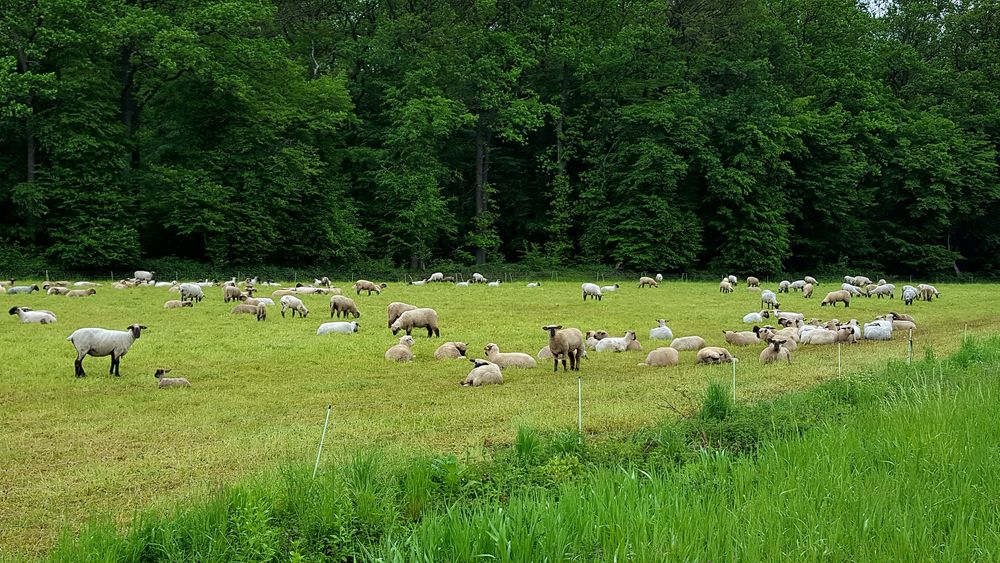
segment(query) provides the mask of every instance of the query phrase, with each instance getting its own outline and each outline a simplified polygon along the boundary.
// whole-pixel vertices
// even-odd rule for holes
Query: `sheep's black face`
[[[19,309],[18,307],[13,307],[9,310],[9,314],[12,315],[16,315]]]

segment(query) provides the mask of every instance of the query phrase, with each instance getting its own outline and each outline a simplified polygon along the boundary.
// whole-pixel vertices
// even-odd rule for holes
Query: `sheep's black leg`
[[[75,371],[75,377],[82,377],[86,375],[82,367],[82,358],[78,358],[74,363]]]
[[[406,330],[406,335],[408,336],[412,335],[411,334],[412,327],[407,327]]]
[[[111,362],[109,368],[109,375],[114,375],[115,369],[116,359],[114,354],[112,354],[111,357]]]
[[[554,372],[556,372],[558,371],[559,361],[558,357],[555,357],[554,355]]]

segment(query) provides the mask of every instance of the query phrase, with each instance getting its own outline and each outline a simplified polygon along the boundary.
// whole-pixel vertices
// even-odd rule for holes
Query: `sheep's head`
[[[360,324],[356,322],[354,322],[352,323],[353,327],[353,332],[358,332],[358,328],[360,327]]]
[[[14,315],[18,313],[21,309],[20,308],[15,306],[10,309],[9,312],[10,315]]]
[[[607,338],[609,335],[607,331],[601,330],[596,330],[598,331],[593,331],[593,335],[595,339],[600,340]]]
[[[141,330],[148,328],[143,325],[137,324],[133,324],[126,328],[132,333],[134,339],[140,338],[141,334]]]
[[[155,378],[159,379],[171,371],[171,369],[169,368],[159,368],[155,371],[154,376]]]
[[[543,329],[544,330],[549,332],[550,336],[554,337],[557,330],[561,329],[563,325],[547,325],[542,327]]]
[[[408,347],[412,347],[414,345],[415,341],[412,336],[406,335],[407,336],[403,336],[400,340],[399,343]]]
[[[488,357],[491,353],[491,352],[495,350],[498,354],[499,352],[499,347],[494,343],[489,343],[484,347],[484,351]]]
[[[470,362],[474,364],[474,368],[483,367],[481,366],[489,365],[491,362],[481,359],[469,359]]]
[[[453,344],[454,346],[459,352],[462,356],[465,356],[467,351],[467,344],[463,342],[454,342]]]

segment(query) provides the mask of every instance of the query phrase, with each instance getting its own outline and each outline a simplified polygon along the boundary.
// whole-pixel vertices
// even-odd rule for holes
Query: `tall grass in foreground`
[[[727,404],[719,390],[708,391],[713,401],[696,417],[641,431],[628,438],[586,443],[572,431],[546,435],[521,428],[513,445],[496,449],[486,461],[466,462],[451,456],[415,460],[403,468],[389,468],[376,456],[361,456],[312,480],[308,468],[294,468],[247,485],[227,489],[169,515],[139,515],[128,532],[118,533],[112,525],[94,524],[74,540],[66,536],[51,557],[55,560],[383,560],[463,561],[484,558],[504,560],[770,560],[779,559],[870,560],[1000,560],[1000,499],[996,483],[1000,460],[1000,340],[964,342],[962,349],[944,363],[930,357],[911,366],[896,363],[883,371],[828,383],[814,390],[748,406]]]

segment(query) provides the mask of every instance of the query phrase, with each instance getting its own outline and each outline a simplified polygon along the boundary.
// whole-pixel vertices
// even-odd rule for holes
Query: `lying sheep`
[[[292,318],[293,318],[297,312],[303,319],[307,316],[309,311],[300,299],[291,295],[286,295],[280,298],[281,308],[281,314],[284,319],[286,311],[290,309]]]
[[[361,316],[353,299],[340,295],[333,295],[330,300],[330,317],[333,318],[335,314],[339,318],[342,314],[346,319],[349,315],[353,315],[355,319]]]
[[[537,362],[529,354],[513,352],[507,353],[502,353],[496,343],[488,343],[484,349],[489,361],[502,368],[514,367],[531,369],[537,367]]]
[[[746,279],[747,286],[750,287],[757,287],[761,284],[760,283],[758,278],[753,276],[748,276]]]
[[[470,283],[469,281],[463,281],[459,282],[456,282],[455,285],[457,287],[467,287],[471,284]]]
[[[650,329],[649,338],[652,339],[673,340],[673,335],[672,330],[665,324],[670,321],[663,319],[657,319],[658,326]]]
[[[756,312],[752,312],[745,315],[742,320],[743,323],[760,323],[764,321],[762,320],[770,317],[770,313],[767,309]]]
[[[474,366],[465,379],[460,382],[462,386],[479,386],[493,384],[503,384],[503,379],[500,367],[490,362],[480,359],[470,359]]]
[[[266,306],[273,306],[275,305],[274,301],[270,298],[262,297],[257,297],[255,298],[249,298],[243,303],[253,305],[262,304]]]
[[[502,284],[501,280],[498,279],[496,280],[487,284],[490,287],[498,287]]]
[[[526,287],[531,288],[538,287],[542,286],[540,282],[530,282],[526,284]]]
[[[551,359],[554,357],[551,351],[547,345],[542,347],[536,355],[539,360]]]
[[[331,283],[330,279],[326,276],[322,276],[321,278],[314,278],[314,285],[326,287],[330,287]]]
[[[414,357],[412,350],[412,347],[415,341],[412,336],[406,335],[399,339],[399,344],[395,345],[387,350],[384,355],[385,359],[390,361],[405,362],[412,361]]]
[[[891,321],[883,320],[877,320],[870,323],[865,323],[863,332],[865,340],[892,340],[893,324]]]
[[[615,285],[601,286],[600,290],[601,288],[602,293],[607,292],[613,292],[620,288],[619,284],[613,284]]]
[[[49,295],[65,295],[71,291],[71,290],[66,287],[58,286],[54,286],[48,288],[46,292]]]
[[[17,286],[9,287],[6,292],[11,295],[16,294],[29,294],[35,291],[40,291],[39,286],[35,284],[29,286]]]
[[[678,351],[699,350],[705,347],[706,343],[704,339],[698,336],[688,336],[684,337],[675,338],[671,343],[670,347]]]
[[[126,355],[134,341],[140,338],[142,330],[148,328],[138,324],[132,324],[124,331],[110,330],[99,328],[82,328],[75,331],[67,338],[73,344],[77,351],[77,357],[74,364],[76,377],[82,377],[86,375],[82,366],[82,360],[87,355],[98,357],[111,355],[110,375],[120,376],[119,368],[121,358]]]
[[[658,282],[653,278],[645,276],[641,276],[639,280],[639,289],[647,286],[654,287],[658,287]]]
[[[75,287],[92,287],[99,286],[102,285],[94,282],[84,281],[78,281],[71,284]]]
[[[401,330],[405,330],[406,334],[410,335],[413,328],[426,328],[428,333],[428,337],[435,336],[440,336],[437,313],[434,309],[428,308],[419,308],[405,311],[392,323],[391,328],[393,336]]]
[[[765,290],[761,292],[761,305],[762,309],[766,307],[769,309],[779,309],[781,305],[777,302],[775,293],[769,290]]]
[[[735,359],[727,349],[720,347],[704,347],[698,350],[696,363],[701,364],[719,364],[727,362],[731,362]]]
[[[821,302],[821,306],[825,306],[828,304],[835,307],[837,302],[844,303],[845,307],[850,307],[851,293],[844,290],[839,290],[837,291],[829,292],[825,298]]]
[[[68,291],[64,296],[72,298],[79,297],[84,297],[96,294],[96,290],[92,288],[84,290],[72,290]]]
[[[553,356],[554,364],[554,370],[556,372],[561,358],[565,372],[567,369],[567,357],[569,361],[569,369],[579,371],[580,360],[584,352],[583,335],[579,329],[573,328],[563,329],[561,325],[547,325],[541,328],[549,333],[549,343],[548,347]]]
[[[434,355],[436,359],[456,359],[465,357],[467,350],[467,344],[463,342],[447,342],[439,346]]]
[[[771,338],[769,346],[762,351],[759,356],[759,360],[761,364],[765,364],[784,361],[790,364],[792,363],[790,350],[782,346],[785,340],[782,338]]]
[[[386,283],[376,284],[368,280],[358,279],[353,287],[359,296],[361,291],[367,291],[369,296],[370,296],[373,291],[377,294],[380,294],[382,289],[387,287]]]
[[[258,321],[266,320],[267,311],[266,306],[262,304],[250,305],[244,303],[244,304],[237,305],[231,309],[231,314],[251,314],[255,315]]]
[[[164,377],[165,373],[170,373],[171,369],[158,368],[154,374],[154,376],[158,381],[158,388],[179,387],[190,387],[189,381],[185,378],[170,378]]]
[[[758,337],[756,332],[748,331],[724,331],[723,332],[726,342],[733,345],[743,346],[750,345],[759,344],[760,340]]]
[[[719,288],[720,293],[729,293],[733,292],[733,286],[731,282],[727,279],[723,279],[720,283]]]
[[[164,308],[167,309],[179,308],[188,307],[193,307],[193,303],[184,301],[176,300],[169,300],[164,303]]]
[[[204,297],[204,293],[202,287],[196,284],[184,283],[179,286],[179,290],[182,301],[196,301],[200,302]]]
[[[272,298],[275,299],[290,295],[294,296],[298,292],[294,289],[280,289],[272,292]]]
[[[609,335],[605,330],[591,330],[586,332],[585,349],[595,350],[599,341],[608,337]]]
[[[410,281],[409,280],[408,285],[417,286],[424,286],[427,282],[427,280],[413,280],[415,281]]]
[[[320,335],[333,333],[350,334],[358,332],[359,325],[356,321],[346,322],[340,321],[342,322],[330,322],[321,324],[318,328],[316,334]]]
[[[911,315],[905,314],[899,314],[894,312],[890,312],[885,316],[890,320],[904,320],[908,321],[915,322],[915,320]]]
[[[640,350],[641,346],[636,340],[636,335],[634,331],[627,331],[623,337],[610,337],[602,339],[598,342],[595,348],[596,352],[605,352],[609,351],[618,352]]]
[[[415,305],[399,302],[392,302],[387,306],[388,322],[387,327],[391,328],[393,323],[396,321],[403,312],[418,309]]]
[[[599,301],[602,299],[602,292],[600,287],[595,284],[591,283],[585,283],[581,285],[583,300],[586,301],[588,296]]]
[[[31,323],[48,324],[57,322],[56,316],[51,311],[35,311],[25,307],[20,307],[14,306],[9,311],[10,315],[17,315],[21,323]]]
[[[661,367],[678,365],[679,361],[679,354],[677,350],[669,347],[659,347],[649,352],[644,362],[637,365],[642,366],[650,366]]]
[[[915,330],[916,326],[914,322],[905,320],[892,320],[892,326],[894,331],[904,331]]]
[[[789,293],[790,285],[791,287],[791,282],[787,280],[782,280],[778,285],[777,293]]]

